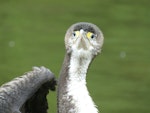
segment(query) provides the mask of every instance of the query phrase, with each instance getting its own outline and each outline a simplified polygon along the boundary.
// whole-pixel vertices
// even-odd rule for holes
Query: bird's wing
[[[56,82],[54,75],[50,70],[44,67],[34,67],[32,71],[26,73],[22,76],[16,78],[9,82],[5,84],[0,87],[0,113],[47,113],[48,106],[46,97],[47,93],[48,95],[49,89],[54,90],[55,90]]]

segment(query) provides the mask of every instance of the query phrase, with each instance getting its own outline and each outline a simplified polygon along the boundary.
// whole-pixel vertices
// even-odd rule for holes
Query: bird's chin
[[[82,49],[86,51],[87,50],[88,51],[91,45],[90,44],[89,40],[85,37],[80,37],[76,40],[75,44],[78,50]]]
[[[73,45],[69,48],[67,50],[67,54],[69,55],[76,54],[78,56],[89,56],[89,55],[93,57],[94,57],[99,54],[99,51],[95,50],[93,46],[88,46],[87,48],[83,47],[80,47],[75,44]],[[80,44],[80,46],[81,46],[81,45]],[[82,44],[82,46],[83,46],[83,45]]]
[[[86,55],[92,55],[92,56],[96,53],[92,51],[94,51],[94,48],[89,41],[89,40],[83,37],[78,37],[80,38],[76,39],[77,40],[73,42],[75,43],[70,44],[68,44],[72,46],[68,46],[66,47],[67,51],[67,54],[78,54],[80,57],[80,55],[83,56],[83,54]]]

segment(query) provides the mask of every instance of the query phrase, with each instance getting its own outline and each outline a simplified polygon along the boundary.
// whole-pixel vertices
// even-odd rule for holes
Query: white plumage
[[[58,96],[58,109],[57,113],[98,113],[98,110],[89,93],[86,84],[86,76],[89,66],[92,61],[101,50],[103,43],[104,38],[102,33],[96,25],[89,23],[84,22],[80,22],[72,25],[67,31],[65,37],[65,42],[66,52],[63,64],[58,81],[57,98]],[[32,71],[26,73],[22,76],[15,79],[5,84],[0,87],[0,113],[47,113],[48,105],[46,97],[48,93],[49,89],[55,90],[56,82],[55,78],[52,72],[48,69],[44,67],[34,67]]]

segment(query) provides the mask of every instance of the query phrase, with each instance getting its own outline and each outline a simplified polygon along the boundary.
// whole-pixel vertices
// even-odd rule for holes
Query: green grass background
[[[22,75],[25,72],[31,70],[31,66],[45,66],[49,68],[58,76],[62,63],[65,51],[64,46],[64,34],[70,25],[76,22],[85,21],[94,23],[101,28],[104,34],[105,40],[104,46],[101,54],[95,59],[90,68],[87,78],[89,91],[101,113],[150,113],[150,40],[150,0],[75,0],[4,0],[0,0],[0,85],[10,80],[15,77]],[[56,93],[51,93],[48,97],[49,101],[49,113],[56,113]]]

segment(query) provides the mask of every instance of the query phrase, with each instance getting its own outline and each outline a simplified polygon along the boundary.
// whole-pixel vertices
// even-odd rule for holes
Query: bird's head
[[[80,54],[88,52],[89,53],[93,55],[94,56],[96,56],[101,50],[103,44],[104,38],[102,33],[100,29],[95,25],[91,23],[83,22],[78,22],[80,23],[73,24],[67,31],[65,37],[65,43],[66,49],[68,54],[71,54],[75,52],[75,54],[79,53]]]

